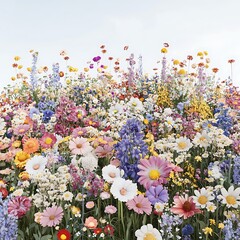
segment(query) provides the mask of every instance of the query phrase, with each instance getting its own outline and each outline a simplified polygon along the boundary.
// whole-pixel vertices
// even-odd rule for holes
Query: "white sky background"
[[[197,52],[207,50],[212,61],[211,68],[217,66],[220,70],[216,76],[226,79],[230,74],[230,65],[226,62],[230,59],[236,60],[233,66],[233,81],[235,85],[240,85],[240,1],[236,0],[150,0],[71,0],[0,0],[0,88],[12,82],[10,78],[14,75],[14,70],[11,66],[13,62],[13,57],[19,55],[25,68],[31,65],[31,56],[28,50],[33,49],[39,52],[39,66],[48,65],[50,69],[52,63],[57,62],[64,66],[62,59],[59,54],[60,50],[64,49],[69,53],[70,59],[69,64],[81,68],[85,67],[87,62],[100,53],[100,45],[105,44],[108,51],[107,56],[119,57],[125,59],[132,51],[137,57],[140,53],[143,57],[143,72],[153,73],[152,68],[159,66],[155,63],[162,58],[160,51],[165,41],[170,44],[169,52],[167,56],[168,60],[175,59],[183,60],[188,55],[196,56]],[[125,45],[130,45],[127,53],[122,50]]]

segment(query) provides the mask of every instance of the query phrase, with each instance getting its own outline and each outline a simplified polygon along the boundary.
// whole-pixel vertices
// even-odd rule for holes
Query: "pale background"
[[[99,45],[105,44],[109,55],[116,57],[125,58],[123,47],[129,45],[128,55],[132,52],[137,56],[142,53],[143,59],[143,71],[153,73],[152,68],[157,66],[156,62],[162,57],[160,51],[164,42],[170,43],[168,59],[176,58],[182,60],[189,54],[195,56],[198,51],[207,50],[212,61],[211,68],[217,66],[220,70],[217,76],[224,80],[230,75],[230,65],[226,62],[230,59],[236,60],[233,66],[233,81],[235,85],[239,85],[240,73],[240,0],[234,0],[125,0],[89,0],[85,1],[80,0],[0,0],[0,89],[13,81],[9,80],[14,73],[12,66],[14,56],[19,55],[22,59],[21,63],[26,67],[31,66],[30,48],[39,51],[39,66],[46,65],[50,67],[52,63],[57,62],[64,63],[59,55],[60,50],[66,49],[70,56],[70,64],[76,67],[83,68],[89,60],[100,53]]]

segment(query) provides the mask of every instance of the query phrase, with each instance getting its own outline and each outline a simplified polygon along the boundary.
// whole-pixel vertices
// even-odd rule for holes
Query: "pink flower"
[[[63,211],[62,207],[54,206],[52,207],[46,208],[43,212],[41,216],[40,223],[43,227],[52,227],[57,225],[61,222],[63,215]]]
[[[175,213],[173,214],[178,214],[179,216],[184,218],[185,219],[186,219],[192,216],[197,213],[201,213],[201,210],[197,208],[196,207],[195,203],[193,202],[193,198],[188,196],[189,195],[185,195],[185,197],[181,196],[175,196],[174,199],[174,203],[175,205],[171,208],[171,212]]]
[[[167,183],[167,179],[172,168],[170,167],[168,162],[158,157],[153,156],[148,159],[150,160],[144,159],[140,160],[140,165],[139,163],[138,168],[141,170],[137,173],[140,177],[138,181],[141,184],[147,189],[152,186],[158,186],[159,184],[163,184]]]
[[[93,201],[90,201],[86,203],[86,208],[89,209],[93,208],[95,204],[94,203]]]
[[[112,214],[116,213],[117,209],[116,207],[112,205],[108,205],[107,207],[106,205],[104,212],[108,214]]]
[[[40,140],[40,145],[43,147],[41,148],[49,149],[47,148],[52,148],[54,144],[55,144],[57,140],[54,134],[48,133],[47,132],[45,133],[44,134]]]
[[[133,209],[136,213],[141,214],[147,213],[145,214],[150,215],[152,211],[152,207],[150,201],[149,202],[148,198],[144,197],[145,196],[141,194],[137,196],[136,196],[131,200],[127,201],[126,206],[127,206],[129,210],[131,210]]]
[[[30,126],[26,124],[22,124],[18,126],[13,130],[14,135],[15,134],[16,135],[23,136],[30,128]]]
[[[92,148],[87,140],[87,139],[80,137],[82,138],[76,137],[78,138],[75,138],[71,141],[69,143],[69,149],[71,150],[72,154],[76,154],[85,155],[90,152],[91,152],[93,148]]]
[[[86,227],[90,229],[95,229],[97,227],[98,223],[98,221],[93,217],[90,217],[86,218],[84,225]]]
[[[110,155],[113,149],[114,148],[108,145],[103,145],[105,146],[98,146],[95,150],[95,154],[96,152],[97,157],[102,158],[103,158],[109,155],[109,153]]]
[[[8,213],[17,216],[19,218],[23,217],[26,213],[31,207],[31,202],[29,198],[25,196],[16,196],[16,197],[10,200],[8,204]]]
[[[73,128],[72,134],[73,138],[76,138],[84,135],[85,133],[86,135],[87,130],[84,128],[78,127],[74,129]]]
[[[103,200],[109,199],[111,196],[108,192],[101,192],[100,194],[100,198]]]

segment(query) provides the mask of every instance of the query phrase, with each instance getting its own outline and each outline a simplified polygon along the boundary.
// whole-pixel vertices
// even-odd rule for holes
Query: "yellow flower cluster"
[[[171,107],[172,105],[172,103],[169,96],[169,92],[167,88],[168,87],[162,86],[161,86],[158,91],[158,94],[157,105],[161,107]]]
[[[191,114],[192,113],[198,113],[201,118],[203,119],[207,119],[212,117],[212,112],[210,106],[202,99],[193,98],[193,99],[190,104],[189,108],[187,109],[187,113]]]
[[[148,149],[150,153],[154,156],[158,156],[158,154],[154,149],[154,137],[152,133],[148,132],[146,135],[146,139],[147,138],[145,141],[148,145]]]

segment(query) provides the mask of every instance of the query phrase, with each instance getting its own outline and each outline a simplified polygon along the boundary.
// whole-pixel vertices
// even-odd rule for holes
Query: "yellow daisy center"
[[[133,101],[132,106],[136,107],[138,105],[136,104],[138,103],[134,102]]]
[[[203,195],[198,198],[198,202],[201,204],[206,204],[208,199],[207,198],[207,197]]]
[[[154,234],[150,233],[147,233],[144,238],[143,240],[157,240],[157,239]]]
[[[180,142],[179,141],[178,146],[180,149],[185,149],[187,147],[187,143],[185,142]]]
[[[158,169],[153,169],[149,171],[149,178],[152,180],[158,180],[160,176],[160,173]]]
[[[118,110],[115,109],[113,112],[114,112],[114,114],[118,113]]]
[[[226,200],[229,205],[233,205],[236,204],[236,198],[233,196],[230,195],[226,197]]]
[[[66,240],[67,238],[68,237],[64,234],[61,234],[60,239],[62,240]]]
[[[49,145],[51,144],[53,140],[49,137],[48,136],[45,140],[45,142],[48,146]]]

